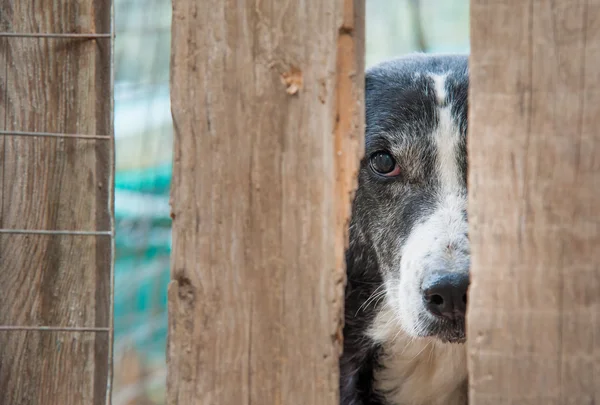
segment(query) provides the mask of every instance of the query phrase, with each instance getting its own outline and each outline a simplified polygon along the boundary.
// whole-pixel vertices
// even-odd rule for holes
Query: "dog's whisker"
[[[369,304],[372,301],[376,299],[381,296],[385,295],[386,292],[383,284],[378,287],[374,291],[369,297],[358,309],[355,314],[355,316],[362,310],[360,309],[366,308]],[[380,290],[381,288],[381,291],[377,291]]]

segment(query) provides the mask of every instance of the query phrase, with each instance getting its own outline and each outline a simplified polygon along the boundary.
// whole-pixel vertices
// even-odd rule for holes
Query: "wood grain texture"
[[[471,39],[472,43],[469,146],[470,218],[472,249],[472,277],[468,313],[470,384],[470,405],[514,404],[525,405],[593,404],[600,402],[600,160],[600,76],[597,63],[600,58],[600,4],[596,1],[568,1],[532,0],[494,1],[472,0],[471,5]]]
[[[364,8],[363,0],[309,1],[300,2],[273,0],[174,0],[171,92],[175,134],[172,197],[173,236],[172,279],[169,288],[168,404],[187,404],[338,404],[338,359],[341,352],[345,246],[347,221],[359,160],[363,152]]]
[[[31,131],[111,135],[110,41],[20,38],[1,39],[0,54],[0,129],[11,131]],[[0,137],[0,229],[107,231],[111,226],[112,198],[110,173],[112,162],[112,141],[9,136]],[[6,235],[0,235],[0,325],[92,327],[109,327],[111,242],[107,236]],[[109,337],[107,333],[32,332],[0,331],[0,404],[31,405],[105,404],[108,376]],[[5,0],[0,2],[0,31],[23,33],[65,33],[110,32],[110,0],[68,2],[56,0],[44,2]]]

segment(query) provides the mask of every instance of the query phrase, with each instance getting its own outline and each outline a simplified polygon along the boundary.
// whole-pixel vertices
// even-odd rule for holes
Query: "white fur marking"
[[[457,148],[460,134],[453,121],[449,104],[445,104],[447,95],[445,85],[446,75],[431,75],[434,81],[436,94],[438,101],[438,126],[432,135],[437,147],[438,165],[438,174],[441,180],[443,194],[463,194],[460,184],[460,169],[457,160]]]
[[[429,76],[434,80],[434,89],[438,105],[443,105],[446,103],[447,93],[445,87],[445,83],[447,74],[441,75],[437,75],[433,74]]]
[[[400,405],[408,404],[413,405],[463,405],[466,401],[464,385],[467,378],[466,351],[465,345],[453,344],[444,344],[433,338],[414,338],[407,335],[397,323],[397,312],[385,302],[382,309],[377,316],[369,334],[372,339],[384,345],[384,356],[383,360],[385,367],[378,371],[375,375],[377,390],[392,392],[388,398],[392,403]]]

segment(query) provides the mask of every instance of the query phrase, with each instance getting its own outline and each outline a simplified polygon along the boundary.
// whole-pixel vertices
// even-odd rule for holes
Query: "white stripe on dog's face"
[[[441,74],[432,74],[428,76],[433,80],[434,84],[434,89],[438,105],[443,106],[447,104],[447,92],[445,87],[446,83],[447,74],[439,75]]]
[[[438,127],[432,135],[435,146],[436,144],[437,166],[437,174],[440,180],[441,190],[441,194],[452,194],[459,195],[467,192],[460,186],[460,180],[461,174],[457,156],[457,150],[460,139],[460,133],[452,118],[450,101],[447,98],[447,92],[445,88],[446,75],[431,75],[433,80],[438,104],[437,110],[438,114]]]

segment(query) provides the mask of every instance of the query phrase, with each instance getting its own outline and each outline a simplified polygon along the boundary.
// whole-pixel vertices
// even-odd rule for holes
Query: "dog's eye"
[[[373,170],[377,173],[388,177],[393,176],[397,176],[400,172],[399,168],[395,160],[392,155],[386,152],[376,152],[371,156],[370,161],[371,166]]]

